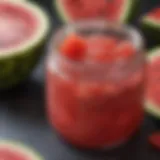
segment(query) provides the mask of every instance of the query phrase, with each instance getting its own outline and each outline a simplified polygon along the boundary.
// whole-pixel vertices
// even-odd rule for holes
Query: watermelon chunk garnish
[[[75,35],[70,35],[70,36],[66,38],[60,47],[60,52],[67,57],[74,60],[79,60],[83,59],[85,54],[87,45],[86,44],[85,40],[80,37],[81,36]]]

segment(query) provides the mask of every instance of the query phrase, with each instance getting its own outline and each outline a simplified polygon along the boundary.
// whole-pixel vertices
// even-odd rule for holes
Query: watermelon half
[[[148,37],[150,40],[151,38],[151,40],[156,42],[157,40],[160,41],[160,8],[155,8],[153,9],[148,13],[144,15],[141,19],[142,26],[145,33]]]
[[[66,22],[84,19],[99,18],[104,18],[107,20],[109,20],[123,23],[127,22],[133,17],[135,9],[138,5],[138,0],[54,0],[55,6],[57,9],[62,20]],[[137,13],[137,8],[136,11]]]
[[[38,61],[42,52],[42,49],[45,43],[46,38],[49,31],[50,25],[47,14],[39,7],[35,4],[27,2],[24,2],[7,0],[5,1],[0,1],[0,88],[8,88],[12,87],[17,84],[26,79],[31,72]]]
[[[43,160],[43,159],[39,154],[29,147],[26,146],[18,142],[2,141],[0,141],[0,160]]]
[[[157,118],[160,119],[160,83],[159,85],[160,79],[160,47],[158,47],[149,52],[148,61],[148,80],[146,93],[145,102],[145,108],[148,113]]]
[[[21,1],[26,1],[24,0],[0,0],[3,1],[16,1],[14,2],[18,1],[16,2]]]

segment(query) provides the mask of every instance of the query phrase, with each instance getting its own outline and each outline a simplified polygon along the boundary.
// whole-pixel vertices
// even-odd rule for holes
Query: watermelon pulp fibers
[[[99,59],[100,56],[105,56],[107,61],[107,62],[113,59],[109,59],[111,54],[114,55],[113,50],[118,46],[115,42],[114,38],[103,38],[98,36],[99,38],[93,36],[87,39],[88,46],[87,50],[81,39],[73,37],[68,39],[70,41],[64,41],[66,45],[60,45],[63,52],[62,54],[66,56],[69,61],[65,61],[64,58],[58,58],[55,63],[49,60],[47,71],[47,93],[48,113],[51,124],[70,142],[78,146],[86,148],[102,148],[105,146],[113,146],[129,138],[137,129],[140,125],[143,119],[142,97],[143,93],[143,69],[140,68],[134,72],[131,76],[127,77],[121,81],[117,80],[118,82],[103,79],[102,77],[106,75],[106,68],[102,67],[105,63]],[[122,59],[124,54],[121,55],[121,50],[128,52],[128,48],[124,45],[124,48],[120,46],[120,51],[118,50]],[[93,60],[95,62],[85,68],[85,64]],[[80,63],[80,66],[76,67],[75,63]],[[78,55],[80,55],[80,59],[74,57]],[[121,74],[117,71],[116,76]],[[71,62],[74,62],[73,67]],[[134,55],[135,51],[131,54]]]
[[[125,22],[125,21],[129,20],[132,14],[131,14],[133,10],[132,10],[136,4],[137,0],[131,1],[133,0],[100,0],[102,1],[94,0],[96,1],[90,0],[56,0],[56,6],[62,17],[60,18],[67,20],[78,20],[90,18],[104,18],[111,21]]]

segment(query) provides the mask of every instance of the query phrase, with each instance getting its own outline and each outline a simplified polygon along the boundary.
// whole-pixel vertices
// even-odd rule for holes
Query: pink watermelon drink
[[[51,123],[61,135],[63,135],[67,141],[77,146],[85,148],[97,149],[105,147],[112,147],[129,139],[136,131],[140,125],[143,119],[143,114],[142,103],[144,84],[144,58],[142,52],[142,43],[141,36],[133,29],[123,26],[113,26],[104,22],[85,22],[83,23],[77,23],[71,26],[68,26],[59,32],[51,44],[50,55],[47,64],[47,79],[46,83],[47,87],[47,102],[49,119]]]

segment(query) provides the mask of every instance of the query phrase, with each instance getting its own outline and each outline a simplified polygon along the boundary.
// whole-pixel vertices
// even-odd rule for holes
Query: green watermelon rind
[[[160,35],[159,37],[160,31],[160,23],[150,17],[149,17],[145,15],[146,16],[143,16],[140,20],[142,29],[147,37],[150,39],[151,39],[156,43],[158,42],[159,44],[160,40]]]
[[[148,99],[145,103],[145,111],[156,118],[160,119],[160,111],[159,106],[155,104],[151,101],[148,101]]]
[[[24,145],[23,143],[11,140],[12,141],[8,140],[0,140],[0,148],[4,148],[4,147],[13,149],[14,150],[16,151],[14,152],[20,152],[24,154],[29,157],[29,160],[44,160],[44,158],[36,151],[32,147]]]
[[[131,20],[135,20],[133,19],[137,18],[138,14],[139,16],[140,10],[140,0],[134,0],[134,2],[130,0],[129,0],[130,2],[131,3],[129,9],[128,7],[128,12],[126,12],[126,16],[127,15],[125,20],[124,21],[125,23],[129,23],[133,21]]]
[[[148,26],[152,28],[154,28],[158,30],[160,30],[160,23],[159,22],[155,22],[157,21],[149,17],[145,16],[144,16],[141,21],[142,21],[143,24]]]
[[[129,0],[127,0],[127,4],[126,2],[123,10],[123,13],[120,19],[120,22],[128,23],[129,22],[134,18],[138,11],[138,9],[137,9],[139,5],[138,2],[139,4],[139,0],[133,0],[135,1]]]
[[[130,0],[126,0],[128,1],[125,3],[123,11],[124,11],[120,18],[120,22],[123,23],[127,23],[132,20],[135,14],[133,13],[135,13],[135,9],[138,5],[139,0],[133,0],[135,1]],[[68,23],[66,22],[70,22],[73,20],[69,19],[69,16],[67,16],[67,12],[66,14],[64,7],[63,9],[63,5],[60,2],[60,0],[53,0],[53,4],[55,7],[59,15],[59,16],[63,22]],[[137,8],[136,11],[137,13]]]
[[[38,62],[42,53],[44,46],[44,42],[40,42],[42,43],[33,48],[27,51],[27,53],[19,55],[13,56],[9,58],[9,57],[1,59],[0,60],[0,69],[1,67],[0,74],[0,89],[6,89],[11,88],[15,86],[26,79],[30,74],[31,72]]]
[[[72,21],[68,18],[70,17],[66,15],[68,14],[66,14],[64,9],[60,2],[60,0],[59,1],[57,0],[53,0],[53,4],[54,4],[56,9],[59,16],[63,21],[64,22],[66,23]],[[58,4],[58,2],[59,2],[59,3]]]
[[[160,119],[160,106],[151,100],[147,97],[145,100],[144,104],[145,108],[145,111],[156,118]],[[160,57],[160,47],[157,47],[153,49],[149,52],[147,59],[148,61],[148,63],[152,63],[152,62],[155,58]]]
[[[19,6],[19,7],[23,7],[33,14],[40,22],[40,28],[37,32],[37,29],[35,34],[28,40],[23,44],[18,46],[18,47],[11,48],[10,50],[6,49],[2,51],[1,49],[0,51],[0,89],[2,89],[11,88],[27,78],[37,63],[39,59],[41,56],[45,43],[50,27],[50,25],[49,20],[47,15],[43,9],[36,5],[38,4],[30,3],[25,1],[25,2],[6,1],[7,3]],[[4,3],[2,2],[0,2],[0,3]]]

